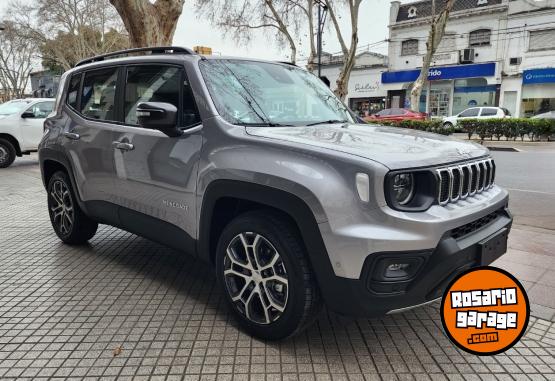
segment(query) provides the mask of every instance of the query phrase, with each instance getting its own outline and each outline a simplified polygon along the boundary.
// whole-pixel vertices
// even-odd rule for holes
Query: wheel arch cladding
[[[198,252],[200,257],[209,262],[214,263],[215,253],[219,235],[228,222],[236,216],[246,211],[267,208],[282,214],[291,221],[296,228],[308,255],[308,259],[316,276],[317,281],[324,298],[332,292],[333,283],[328,281],[334,276],[333,269],[319,230],[315,217],[308,205],[300,198],[286,191],[263,185],[233,180],[214,180],[207,188],[204,194],[200,217],[199,229]]]

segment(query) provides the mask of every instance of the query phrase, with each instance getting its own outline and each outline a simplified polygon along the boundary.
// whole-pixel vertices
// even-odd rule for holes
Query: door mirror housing
[[[33,112],[29,111],[26,111],[21,114],[21,118],[25,118],[23,119],[30,118],[35,118],[35,114]]]
[[[145,128],[158,130],[171,137],[176,137],[182,135],[182,133],[177,127],[177,115],[178,111],[177,107],[169,103],[161,102],[142,102],[137,105],[136,109],[136,113],[139,125]]]

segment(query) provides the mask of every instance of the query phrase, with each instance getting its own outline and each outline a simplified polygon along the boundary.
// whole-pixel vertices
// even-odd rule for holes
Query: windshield
[[[227,121],[233,124],[269,126],[297,126],[310,124],[354,122],[350,112],[320,79],[308,72],[297,67],[278,64],[241,60],[211,59],[200,62],[200,68],[208,88],[219,114]]]
[[[0,107],[0,115],[9,115],[17,113],[21,111],[26,108],[29,104],[31,102],[20,100],[14,100],[1,104]]]

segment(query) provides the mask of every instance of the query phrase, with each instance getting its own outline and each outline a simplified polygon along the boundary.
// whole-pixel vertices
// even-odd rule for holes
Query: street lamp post
[[[321,77],[321,65],[322,43],[322,36],[328,9],[326,5],[323,0],[315,0],[315,2],[318,7],[318,27],[317,32],[318,66],[318,77]]]

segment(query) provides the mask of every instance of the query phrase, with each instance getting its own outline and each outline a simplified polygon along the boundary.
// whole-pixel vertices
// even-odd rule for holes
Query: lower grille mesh
[[[470,223],[467,224],[452,230],[451,236],[456,239],[462,238],[463,237],[474,232],[487,225],[498,217],[500,211],[496,211]]]

